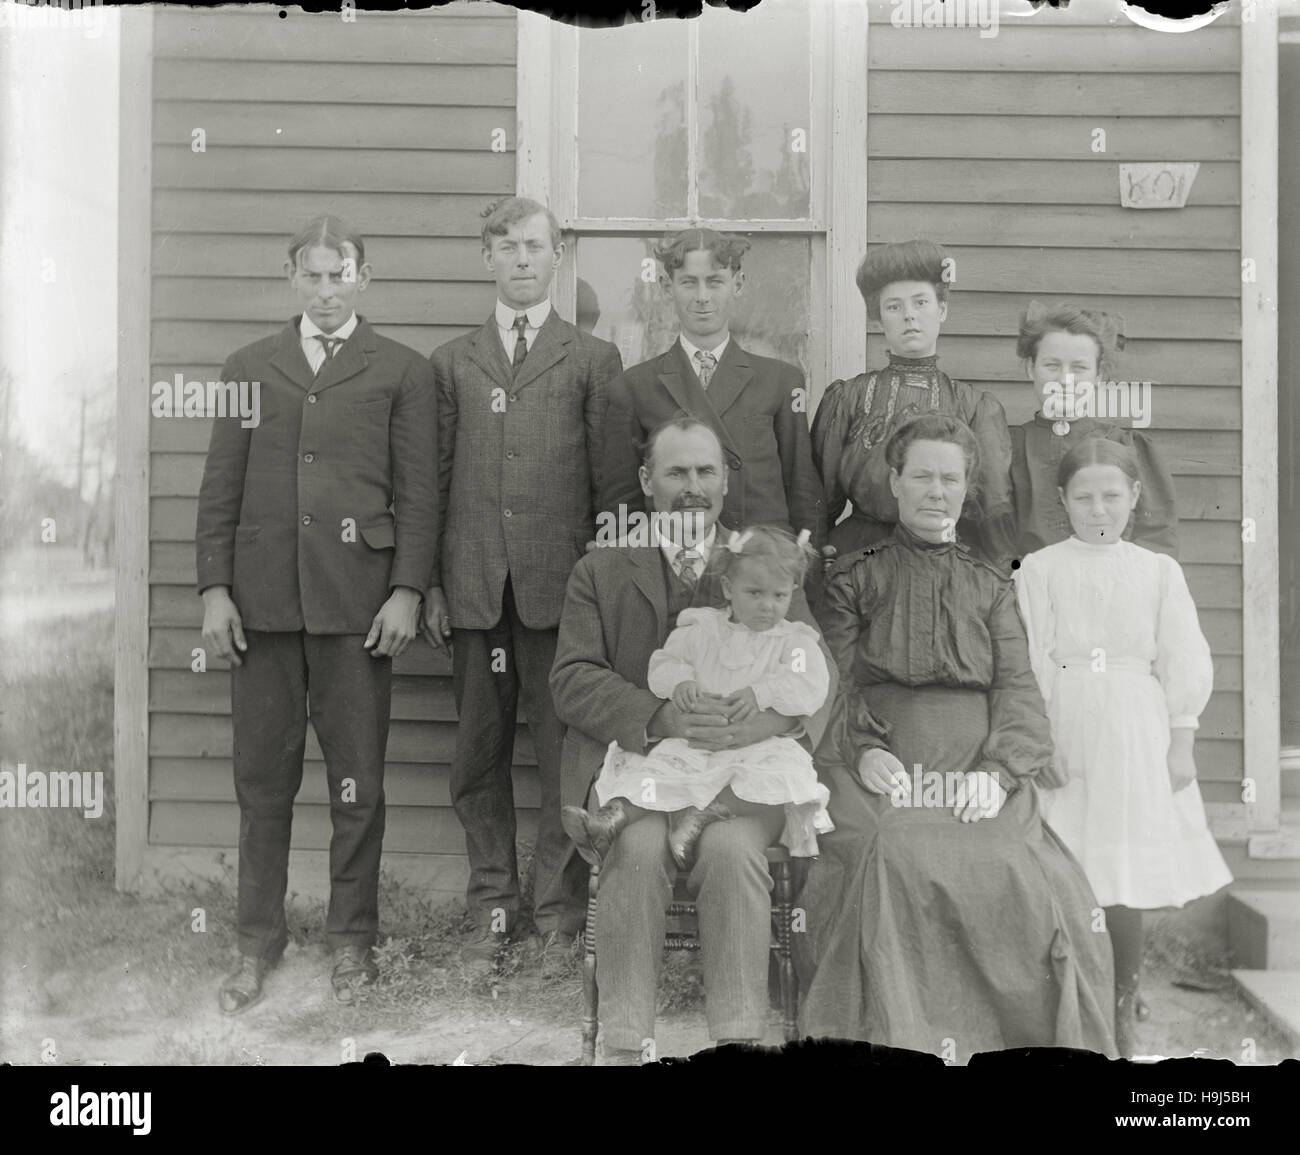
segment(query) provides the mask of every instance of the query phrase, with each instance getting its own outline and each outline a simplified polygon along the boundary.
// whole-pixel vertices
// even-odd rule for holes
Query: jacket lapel
[[[301,314],[292,319],[286,327],[281,331],[278,344],[270,360],[271,364],[304,391],[310,391],[314,382],[314,375],[302,349],[300,328]]]
[[[332,358],[326,361],[314,379],[314,389],[318,393],[338,385],[363,371],[369,363],[367,355],[377,353],[378,345],[375,333],[364,317],[359,316],[357,327]]]
[[[513,384],[511,366],[506,356],[496,325],[494,313],[472,337],[469,352],[470,359],[493,381],[508,390]]]
[[[572,333],[568,324],[561,320],[553,306],[513,381],[515,392],[525,387],[565,357],[568,352],[568,345],[572,338]]]
[[[727,346],[710,382],[706,395],[718,415],[723,415],[739,397],[752,378],[753,372],[748,353],[740,347],[733,336]]]
[[[661,551],[658,545],[625,547],[625,554],[630,564],[632,582],[652,606],[656,619],[657,637],[664,638],[667,619],[667,588]],[[697,584],[693,604],[697,606],[717,606],[724,602],[720,581],[711,571],[713,567],[707,565]],[[710,552],[725,548],[732,535],[721,523],[716,522],[716,538]]]
[[[625,554],[629,562],[633,584],[650,603],[655,613],[656,625],[656,638],[664,638],[667,615],[667,591],[660,561],[661,552],[656,545],[626,547]]]
[[[661,358],[658,379],[681,409],[707,422],[714,430],[722,444],[731,469],[740,468],[741,458],[730,433],[711,399],[712,393],[703,389],[678,340],[674,340],[673,346]],[[726,363],[731,350],[731,344],[724,353],[722,364]]]

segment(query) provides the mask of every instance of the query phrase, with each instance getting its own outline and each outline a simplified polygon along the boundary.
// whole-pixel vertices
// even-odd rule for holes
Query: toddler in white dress
[[[1131,447],[1096,436],[1079,443],[1063,457],[1056,480],[1074,533],[1070,538],[1027,555],[1015,575],[1018,601],[1028,636],[1031,660],[1046,704],[1056,750],[1056,788],[1042,793],[1043,816],[1080,861],[1105,915],[1115,956],[1117,1041],[1122,1052],[1130,1051],[1131,1019],[1142,1010],[1137,988],[1142,952],[1142,909],[1177,907],[1229,884],[1232,876],[1207,825],[1192,753],[1197,720],[1209,699],[1214,681],[1211,655],[1181,569],[1175,559],[1121,539],[1140,492],[1138,463]]]
[[[802,582],[810,551],[804,535],[798,540],[782,529],[754,526],[711,552],[709,569],[719,573],[729,608],[684,608],[664,645],[650,657],[647,687],[685,713],[693,712],[702,693],[744,700],[732,720],[743,722],[767,708],[792,718],[812,715],[824,704],[829,690],[829,674],[815,628],[785,617],[794,591]],[[586,861],[598,862],[613,833],[650,811],[671,812],[669,843],[674,859],[685,869],[701,832],[711,821],[785,807],[782,842],[796,857],[817,855],[817,834],[833,829],[826,807],[830,792],[817,779],[810,754],[792,738],[778,735],[738,749],[711,751],[693,747],[683,738],[665,738],[643,756],[611,744],[594,790],[601,809],[594,815],[578,807],[564,807],[562,823]]]

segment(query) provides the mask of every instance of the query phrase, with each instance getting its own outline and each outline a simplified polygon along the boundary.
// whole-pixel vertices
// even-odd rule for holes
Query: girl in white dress
[[[1031,661],[1046,703],[1056,749],[1058,788],[1043,792],[1043,816],[1080,861],[1105,914],[1115,956],[1117,1041],[1123,1053],[1130,1053],[1142,949],[1142,909],[1180,907],[1231,882],[1230,873],[1207,826],[1193,758],[1194,730],[1212,691],[1212,662],[1182,570],[1174,559],[1120,539],[1140,495],[1138,463],[1131,447],[1103,438],[1087,438],[1062,458],[1056,482],[1074,533],[1070,538],[1027,555],[1016,574],[1017,597],[1028,635]]]
[[[810,716],[823,705],[829,690],[829,675],[816,630],[803,622],[785,620],[793,593],[802,583],[810,555],[806,532],[797,540],[784,529],[760,526],[741,532],[711,551],[708,568],[719,575],[729,608],[686,608],[663,646],[650,657],[647,687],[685,712],[693,711],[702,693],[745,700],[733,720],[743,721],[768,708],[790,717]],[[594,789],[601,809],[593,814],[577,807],[564,807],[561,820],[586,861],[598,862],[621,827],[653,811],[672,812],[668,843],[677,865],[687,868],[700,832],[712,821],[785,807],[782,842],[794,856],[816,856],[818,834],[834,829],[825,807],[830,793],[818,780],[810,754],[791,737],[777,736],[740,748],[713,752],[691,747],[685,739],[668,738],[642,756],[611,744]]]

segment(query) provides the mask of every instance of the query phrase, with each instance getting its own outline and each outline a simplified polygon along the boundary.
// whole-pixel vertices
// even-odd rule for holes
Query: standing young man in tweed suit
[[[467,905],[478,931],[461,956],[471,969],[489,970],[520,915],[514,800],[511,777],[517,703],[521,696],[538,760],[541,800],[535,854],[534,948],[548,969],[570,946],[582,923],[585,870],[565,867],[572,847],[560,824],[560,765],[563,729],[555,714],[548,685],[566,582],[594,532],[595,468],[601,443],[607,383],[622,371],[617,349],[559,318],[548,299],[550,283],[564,253],[557,220],[542,204],[512,196],[490,211],[482,231],[484,261],[497,282],[496,310],[477,331],[442,345],[431,355],[438,395],[439,563],[426,599],[423,633],[436,649],[450,642],[459,726],[451,776],[452,803],[465,829],[470,868]]]

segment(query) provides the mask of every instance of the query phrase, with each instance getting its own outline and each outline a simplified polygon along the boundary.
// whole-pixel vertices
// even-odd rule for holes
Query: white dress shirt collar
[[[679,335],[680,343],[692,368],[698,373],[699,366],[696,357],[696,352],[711,352],[717,362],[721,361],[724,352],[730,340],[729,332],[723,339],[721,343],[714,348],[705,350],[688,340],[684,334]]]
[[[684,547],[659,533],[657,518],[651,517],[651,531],[652,541],[660,548],[670,565],[675,570],[676,558]],[[708,533],[694,548],[706,565],[711,550],[717,539],[718,526],[715,520]]]
[[[332,333],[327,334],[317,326],[304,311],[299,328],[302,351],[313,373],[319,373],[327,359],[327,355],[324,343],[315,339],[317,335],[346,341],[356,329],[359,322],[358,317],[354,310],[347,321]]]
[[[504,303],[498,297],[495,307],[495,316],[497,325],[508,332],[513,329],[517,315],[522,312],[527,316],[527,329],[539,330],[551,312],[552,304],[548,297],[525,310],[518,310]]]

